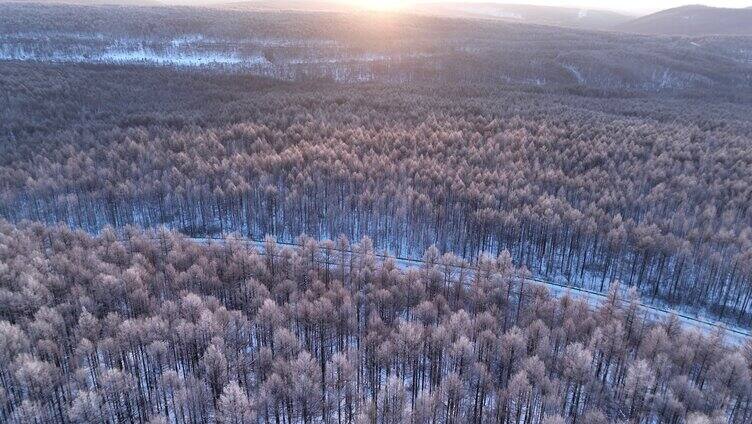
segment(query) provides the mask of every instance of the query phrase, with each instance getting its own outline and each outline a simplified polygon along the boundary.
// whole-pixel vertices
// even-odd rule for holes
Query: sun
[[[359,7],[367,10],[390,11],[395,11],[400,10],[407,6],[409,2],[408,0],[350,0],[351,3]]]

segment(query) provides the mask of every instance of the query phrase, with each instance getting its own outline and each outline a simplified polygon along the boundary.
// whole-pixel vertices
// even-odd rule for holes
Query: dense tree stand
[[[474,274],[446,273],[461,260],[428,248],[423,267],[400,271],[391,259],[378,259],[368,238],[352,245],[342,236],[336,243],[300,237],[296,248],[281,247],[268,237],[263,255],[233,237],[212,245],[197,244],[174,232],[155,233],[129,229],[121,241],[110,229],[96,237],[59,227],[0,225],[0,416],[4,422],[153,423],[501,423],[716,422],[746,423],[752,419],[751,390],[752,344],[737,348],[724,344],[721,332],[705,335],[683,331],[676,319],[651,323],[639,312],[635,290],[623,300],[614,284],[607,302],[597,310],[567,297],[553,299],[541,288],[522,284],[506,250],[497,257],[483,256]]]

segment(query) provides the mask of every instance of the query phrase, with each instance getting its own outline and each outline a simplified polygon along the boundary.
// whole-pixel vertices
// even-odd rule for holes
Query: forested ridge
[[[181,7],[142,7],[0,4],[0,61],[11,59],[46,62],[113,63],[140,63],[213,68],[220,71],[230,70],[289,80],[310,80],[323,79],[348,82],[376,81],[393,83],[474,84],[494,85],[563,86],[622,92],[701,91],[708,95],[749,96],[752,91],[752,39],[748,37],[664,37],[580,30],[488,20],[449,19],[398,13],[344,13],[254,12]]]
[[[569,298],[551,298],[545,290],[519,281],[509,253],[482,257],[472,276],[446,265],[458,260],[431,247],[425,253],[423,267],[400,271],[391,259],[377,260],[370,238],[352,244],[343,236],[322,243],[303,235],[295,248],[277,246],[273,238],[266,238],[263,256],[233,236],[220,244],[195,244],[177,232],[125,229],[119,237],[111,228],[97,236],[60,226],[0,224],[0,420],[8,422],[290,423],[294,422],[465,423],[498,422],[589,423],[632,422],[745,423],[752,419],[751,394],[752,345],[727,347],[720,332],[707,335],[684,331],[675,317],[660,323],[647,321],[639,310],[635,291],[622,300],[615,284],[606,303],[596,310]]]
[[[369,235],[377,247],[401,256],[418,256],[432,244],[474,262],[482,253],[509,250],[514,263],[542,276],[605,292],[613,279],[637,288],[645,298],[710,313],[745,325],[749,324],[751,245],[749,200],[752,165],[750,109],[748,103],[686,96],[581,96],[564,91],[458,86],[437,94],[432,86],[340,85],[325,83],[283,83],[241,75],[222,75],[127,67],[13,64],[4,68],[2,84],[7,88],[3,141],[0,152],[0,214],[13,221],[28,219],[97,231],[107,225],[169,226],[192,236],[236,232],[258,240],[270,233],[287,242],[304,233],[320,239],[345,234],[350,240]]]

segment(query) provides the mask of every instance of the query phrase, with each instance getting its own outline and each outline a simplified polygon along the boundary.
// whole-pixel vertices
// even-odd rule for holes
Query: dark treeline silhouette
[[[683,331],[674,316],[662,323],[648,322],[638,308],[634,290],[623,300],[615,284],[606,302],[595,310],[568,297],[553,299],[543,289],[517,280],[509,252],[482,257],[475,272],[468,271],[457,257],[428,248],[422,267],[400,271],[392,259],[378,260],[369,238],[351,245],[345,236],[319,243],[301,235],[296,248],[281,247],[268,237],[262,255],[235,237],[210,245],[192,243],[177,232],[125,229],[121,240],[110,228],[95,236],[61,227],[0,222],[0,422],[18,423],[384,423],[746,423],[752,421],[752,344],[730,348],[720,332],[706,335]]]
[[[749,201],[752,188],[750,105],[706,98],[648,96],[629,98],[579,96],[565,93],[483,87],[446,88],[438,95],[432,86],[333,85],[325,83],[279,83],[247,76],[177,72],[133,67],[6,64],[1,81],[5,93],[0,148],[0,215],[14,222],[29,219],[97,231],[107,225],[170,226],[194,237],[236,232],[257,240],[270,233],[287,242],[303,232],[319,239],[342,234],[353,240],[369,235],[377,247],[401,256],[419,256],[430,244],[474,262],[484,252],[509,251],[515,264],[550,279],[560,278],[604,293],[612,279],[637,288],[644,297],[709,312],[748,325],[750,319],[752,247]]]

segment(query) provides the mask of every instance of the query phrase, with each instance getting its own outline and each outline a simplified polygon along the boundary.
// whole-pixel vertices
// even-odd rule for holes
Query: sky
[[[743,8],[752,6],[752,0],[291,0],[295,2],[303,2],[307,1],[341,3],[358,6],[366,9],[394,11],[407,8],[411,5],[418,3],[432,3],[436,2],[459,3],[489,3],[512,4],[524,4],[548,6],[571,7],[589,9],[609,10],[629,13],[635,15],[643,15],[670,8],[693,4],[700,4],[716,7]],[[253,1],[255,0],[157,0],[165,4],[200,5]],[[260,0],[266,3],[272,3],[276,0]]]
[[[752,6],[752,0],[709,0],[703,1],[689,0],[592,0],[343,0],[349,3],[356,4],[371,8],[390,9],[404,7],[412,3],[437,1],[458,2],[486,2],[532,4],[551,6],[561,6],[640,12],[651,12],[689,4],[701,3],[708,6],[740,8]]]

